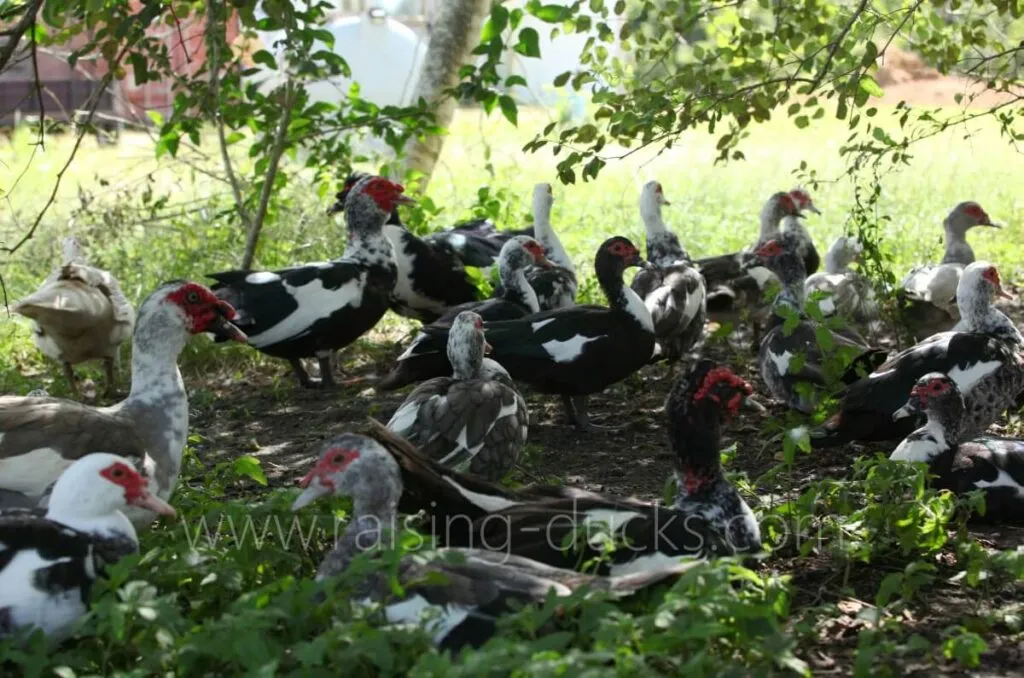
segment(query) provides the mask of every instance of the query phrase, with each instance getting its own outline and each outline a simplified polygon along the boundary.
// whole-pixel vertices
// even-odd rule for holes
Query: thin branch
[[[286,146],[287,134],[295,98],[293,81],[289,78],[285,85],[283,100],[283,107],[268,161],[267,173],[264,182],[257,211],[250,230],[241,266],[242,269],[249,269],[252,264],[261,229],[267,212],[280,161]]]
[[[213,103],[213,111],[216,124],[218,142],[225,172],[232,191],[238,213],[247,229],[251,231],[254,223],[246,207],[240,183],[233,167],[226,139],[224,120],[220,108],[221,103],[220,94],[220,69],[219,26],[215,24],[216,10],[212,2],[207,13],[207,32],[210,52],[209,71],[209,88]]]
[[[8,62],[20,43],[22,37],[28,28],[34,23],[36,16],[42,5],[43,0],[32,0],[29,4],[25,6],[25,12],[14,26],[3,33],[8,36],[7,42],[0,47],[0,71],[3,71]]]
[[[966,76],[972,74],[982,66],[992,61],[1024,50],[1024,39],[1016,47],[1010,48],[1001,52],[980,58],[977,63],[965,72]]]
[[[37,97],[39,112],[39,130],[38,145],[45,150],[45,109],[40,79],[38,62],[37,58],[36,19],[33,14],[31,25],[31,58],[33,73],[35,90]]]
[[[830,68],[836,54],[840,46],[852,29],[855,23],[864,12],[870,0],[862,0],[853,14],[833,42],[831,46],[824,62],[817,75],[814,79],[811,86],[811,91],[817,88],[828,74]]]
[[[187,63],[191,65],[192,61],[188,51],[183,34],[180,20],[176,13],[173,2],[169,4],[169,10],[174,20],[179,39],[179,43],[181,46]],[[212,21],[213,7],[208,7],[208,16]]]

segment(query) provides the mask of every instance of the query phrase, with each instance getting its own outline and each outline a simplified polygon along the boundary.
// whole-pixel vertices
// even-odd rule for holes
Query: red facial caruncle
[[[614,255],[623,258],[631,258],[639,254],[638,250],[629,244],[621,241],[616,241],[608,246],[608,251]]]
[[[408,204],[413,201],[403,195],[405,189],[402,185],[391,181],[383,177],[372,177],[362,186],[361,191],[373,199],[382,210],[390,213],[398,203]]]
[[[720,396],[712,391],[716,386],[720,385],[737,390],[729,398],[725,404],[725,408],[729,415],[734,415],[742,404],[743,398],[752,394],[753,390],[750,384],[724,367],[719,367],[708,371],[693,397],[694,402],[698,402],[706,397],[717,404],[721,404]]]
[[[115,484],[124,488],[124,495],[126,503],[131,503],[142,497],[147,492],[147,482],[138,472],[122,462],[117,462],[100,471],[100,475]]]
[[[778,200],[779,206],[788,214],[798,214],[798,207],[794,199],[791,194],[782,194]]]
[[[183,284],[177,289],[170,293],[167,298],[181,308],[185,313],[189,327],[189,331],[194,334],[206,331],[213,322],[219,317],[232,321],[236,315],[235,309],[228,303],[216,297],[213,292],[206,287],[198,284],[189,282]]]
[[[990,223],[989,217],[982,207],[977,202],[968,202],[963,209],[964,213],[973,218],[977,223],[982,224]]]
[[[913,397],[917,397],[921,405],[927,405],[928,399],[945,394],[950,390],[950,386],[949,382],[943,379],[934,379],[922,385],[915,385],[910,392]]]
[[[307,488],[314,478],[318,479],[321,485],[333,491],[335,486],[330,476],[345,470],[354,461],[359,458],[360,454],[358,450],[354,450],[342,448],[330,448],[323,454],[314,467],[299,483],[301,488]]]

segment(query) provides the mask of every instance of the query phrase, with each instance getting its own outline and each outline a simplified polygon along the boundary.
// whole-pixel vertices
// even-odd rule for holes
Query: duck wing
[[[138,465],[145,459],[147,447],[133,421],[77,402],[53,398],[0,396],[0,489],[36,497],[42,496],[66,467],[88,453],[115,450]]]

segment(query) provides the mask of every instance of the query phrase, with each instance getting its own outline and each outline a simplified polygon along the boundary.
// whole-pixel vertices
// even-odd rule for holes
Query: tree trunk
[[[484,18],[488,15],[491,4],[490,0],[445,0],[441,5],[432,29],[428,48],[413,100],[417,101],[421,97],[430,103],[439,126],[448,127],[452,122],[458,102],[453,97],[445,95],[445,90],[455,85],[458,80],[458,69],[470,59],[470,52],[476,45]],[[406,148],[405,169],[422,172],[421,191],[426,189],[443,146],[445,136],[428,136],[421,140],[413,139]]]

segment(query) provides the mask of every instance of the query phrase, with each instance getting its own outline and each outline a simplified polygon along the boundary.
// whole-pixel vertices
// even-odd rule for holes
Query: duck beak
[[[483,349],[484,355],[488,355],[493,351],[493,347],[485,340],[484,342]]]
[[[132,506],[149,510],[158,514],[172,517],[176,516],[176,512],[174,508],[165,501],[154,494],[145,490],[141,496],[127,503]]]
[[[977,225],[992,227],[992,228],[1001,229],[1002,225],[991,222],[986,216],[986,219]]]
[[[821,215],[821,211],[812,203],[809,203],[803,208],[810,211],[818,215]]]
[[[746,396],[741,401],[741,409],[758,413],[766,413],[767,409],[757,400],[752,396]]]
[[[344,207],[344,199],[339,199],[327,209],[327,215],[330,216],[343,211]]]
[[[331,493],[331,488],[325,485],[320,481],[319,477],[315,475],[317,469],[312,469],[300,482],[300,487],[305,488],[301,494],[294,501],[291,508],[292,512],[297,511],[311,504],[320,498]]]
[[[541,256],[535,258],[535,265],[539,266],[546,269],[553,269],[553,264],[543,255],[539,255]]]
[[[1003,289],[1000,285],[996,290],[996,295],[1003,298],[1011,300],[1015,298]]]
[[[916,409],[909,402],[892,413],[892,421],[897,421],[901,419],[914,416],[916,413]]]
[[[224,301],[220,301],[216,308],[216,315],[205,331],[218,335],[225,336],[233,340],[245,343],[249,337],[242,331],[230,321],[237,316],[235,309],[228,303]]]
[[[395,200],[396,204],[409,205],[416,205],[418,201],[404,194],[399,196]]]

